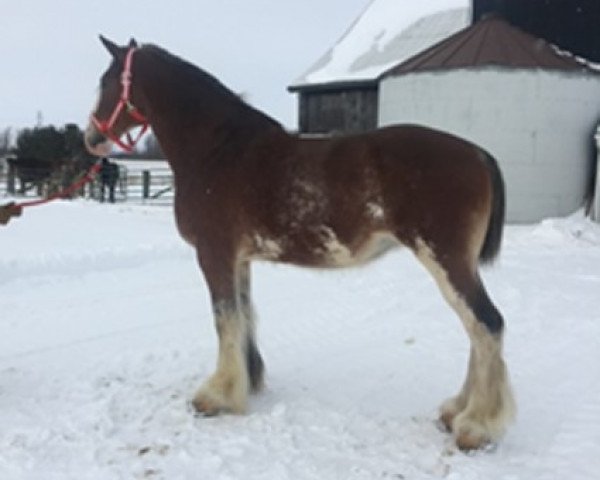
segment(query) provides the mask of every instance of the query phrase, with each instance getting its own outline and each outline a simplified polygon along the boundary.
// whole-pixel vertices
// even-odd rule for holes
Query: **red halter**
[[[149,122],[130,101],[130,91],[132,75],[131,71],[133,54],[138,49],[134,48],[130,48],[127,53],[121,78],[122,91],[120,99],[109,119],[104,121],[100,120],[93,114],[91,120],[100,133],[106,136],[121,148],[127,152],[131,152],[149,127]],[[135,120],[141,124],[141,129],[134,140],[128,131],[124,142],[112,130],[119,116],[123,110]]]

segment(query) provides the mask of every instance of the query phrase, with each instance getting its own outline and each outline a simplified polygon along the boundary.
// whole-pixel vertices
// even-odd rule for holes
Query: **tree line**
[[[0,156],[12,156],[16,158],[35,158],[52,166],[61,163],[66,159],[72,159],[80,157],[89,157],[83,143],[83,131],[75,124],[67,124],[61,128],[50,125],[23,129],[17,132],[15,142],[11,141],[12,137],[12,128],[6,128],[0,132]],[[133,152],[124,154],[116,153],[115,157],[124,156],[128,158],[153,159],[164,159],[164,155],[154,135],[150,134],[146,136],[140,147]]]
[[[21,183],[20,191],[24,193],[27,188],[36,184],[40,189],[40,182],[47,182],[53,179],[58,183],[63,184],[85,171],[93,164],[95,158],[87,152],[84,142],[84,132],[75,124],[67,124],[59,128],[52,126],[41,126],[19,130],[13,142],[10,127],[0,131],[0,157],[8,158],[8,163]],[[155,158],[165,158],[154,136],[149,135],[137,151],[123,155],[114,155],[140,159]]]

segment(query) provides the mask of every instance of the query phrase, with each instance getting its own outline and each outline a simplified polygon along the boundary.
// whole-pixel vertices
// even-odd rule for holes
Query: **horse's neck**
[[[211,76],[204,79],[186,72],[178,72],[173,65],[166,65],[163,70],[155,65],[144,72],[145,78],[139,80],[148,112],[148,118],[159,142],[174,170],[185,174],[188,166],[192,163],[196,166],[200,162],[211,160],[225,151],[235,152],[236,148],[243,149],[243,145],[262,133],[280,128],[274,120],[244,104],[222,87],[211,84]],[[191,76],[187,82],[186,75]],[[227,149],[221,148],[227,144]]]

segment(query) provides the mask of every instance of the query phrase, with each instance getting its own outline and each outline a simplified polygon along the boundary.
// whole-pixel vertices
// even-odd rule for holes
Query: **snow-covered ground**
[[[435,426],[437,405],[460,388],[466,366],[468,343],[459,323],[422,268],[407,251],[397,251],[369,266],[345,271],[321,272],[265,263],[254,266],[255,299],[261,320],[259,336],[268,371],[266,391],[252,398],[247,416],[195,417],[187,402],[214,365],[216,346],[207,293],[192,252],[177,236],[170,208],[59,202],[30,210],[0,231],[0,479],[89,479],[326,480],[331,479],[572,480],[597,479],[600,466],[600,227],[577,216],[524,227],[508,227],[501,259],[484,273],[488,289],[507,319],[506,355],[519,405],[519,419],[494,450],[466,455],[454,449],[450,437]]]

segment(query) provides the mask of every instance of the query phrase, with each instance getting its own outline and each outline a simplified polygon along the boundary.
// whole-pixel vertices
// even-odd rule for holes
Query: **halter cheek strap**
[[[100,120],[93,114],[91,120],[100,133],[106,136],[121,148],[127,152],[131,152],[149,127],[149,123],[147,119],[130,101],[130,94],[132,74],[131,72],[133,55],[137,49],[131,47],[126,54],[123,71],[121,75],[121,83],[122,87],[121,96],[113,112],[108,120]],[[119,116],[124,111],[137,122],[141,124],[141,129],[134,139],[128,131],[126,137],[123,141],[114,133],[113,128],[117,121]]]

